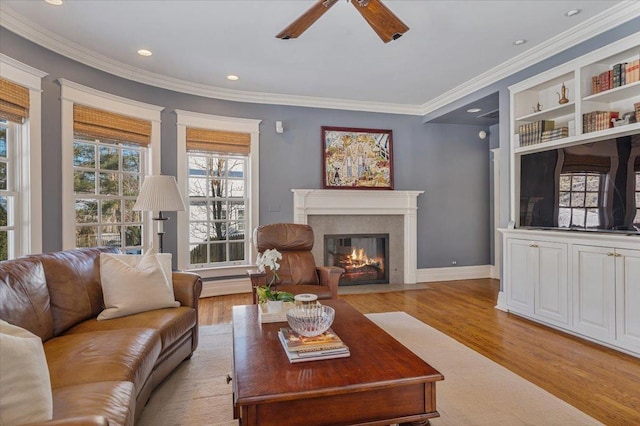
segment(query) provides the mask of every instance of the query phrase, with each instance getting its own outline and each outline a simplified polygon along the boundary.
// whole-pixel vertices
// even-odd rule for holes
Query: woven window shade
[[[134,143],[139,145],[148,146],[151,141],[151,122],[146,120],[139,119],[80,105],[74,105],[74,135],[91,138],[106,139],[122,142]]]
[[[5,79],[0,78],[0,118],[12,122],[21,123],[28,117],[29,107],[29,90],[26,88]]]
[[[247,133],[243,133],[202,129],[192,128],[187,128],[186,147],[188,151],[202,151],[223,153],[232,154],[241,154],[246,155],[250,153],[251,135]]]
[[[604,173],[609,173],[611,166],[611,162],[610,157],[587,155],[579,155],[567,153],[565,152],[564,162],[562,166],[562,173],[579,172]]]

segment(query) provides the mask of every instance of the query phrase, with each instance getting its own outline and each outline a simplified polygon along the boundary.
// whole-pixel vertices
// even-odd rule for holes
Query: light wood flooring
[[[482,279],[420,284],[420,289],[359,294],[340,294],[340,298],[345,300],[363,313],[403,311],[439,330],[544,389],[607,425],[640,425],[640,359],[592,343],[495,309],[499,285],[498,280]],[[231,323],[231,306],[252,303],[249,293],[200,299],[200,325]],[[544,424],[545,419],[530,419]]]

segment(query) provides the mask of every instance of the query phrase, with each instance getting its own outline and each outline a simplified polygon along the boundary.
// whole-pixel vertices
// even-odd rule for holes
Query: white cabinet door
[[[616,318],[615,307],[615,254],[612,249],[604,247],[573,245],[573,304],[574,326],[575,330],[588,336],[605,342],[614,343],[615,339],[615,322]]]
[[[569,304],[568,283],[568,261],[567,244],[547,242],[539,242],[537,249],[538,279],[535,288],[535,314],[546,319],[566,325],[568,324],[568,308]]]
[[[508,239],[507,245],[506,282],[507,303],[510,310],[526,314],[533,314],[534,308],[534,283],[537,278],[537,265],[534,265],[535,249],[532,242],[524,240],[512,239]]]
[[[617,316],[617,340],[620,345],[636,352],[640,352],[640,251],[634,250],[626,250],[618,249],[616,260],[616,290],[617,304],[616,308]]]

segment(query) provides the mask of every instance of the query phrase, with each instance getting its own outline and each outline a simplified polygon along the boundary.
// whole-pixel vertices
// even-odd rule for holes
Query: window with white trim
[[[224,117],[177,110],[178,138],[177,148],[178,168],[177,179],[188,206],[187,212],[178,212],[178,269],[197,269],[202,276],[226,276],[246,273],[246,266],[252,263],[255,253],[251,243],[252,229],[258,224],[258,164],[259,120]]]
[[[46,74],[0,53],[0,261],[42,251],[42,228],[41,137],[41,106],[40,97],[41,80]]]
[[[187,151],[188,169],[188,194],[187,199],[189,219],[189,267],[224,266],[234,264],[246,264],[246,252],[245,248],[248,243],[246,210],[249,201],[247,197],[247,182],[248,156],[222,154],[214,152]]]
[[[142,103],[102,92],[61,79],[62,92],[63,216],[63,248],[106,246],[116,246],[126,253],[140,253],[155,244],[151,218],[152,212],[132,211],[144,176],[159,172],[160,158],[160,107]]]
[[[126,253],[141,253],[143,248],[142,233],[142,213],[133,209],[145,172],[144,167],[147,148],[138,145],[105,140],[90,140],[76,136],[73,147],[75,222],[76,247],[114,246],[119,247]]]
[[[5,120],[0,120],[0,260],[6,260],[16,257],[16,233],[19,232],[16,227],[15,218],[20,216],[17,207],[20,203],[18,201],[21,192],[18,190],[17,169],[19,164],[16,151],[19,145],[17,139],[18,129],[19,125]]]

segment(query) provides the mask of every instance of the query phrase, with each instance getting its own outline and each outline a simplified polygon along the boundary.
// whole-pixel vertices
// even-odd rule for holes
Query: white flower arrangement
[[[272,283],[276,282],[278,279],[277,271],[280,266],[278,261],[282,259],[282,254],[276,249],[267,249],[261,254],[259,253],[257,258],[256,263],[260,272],[265,272],[265,268],[269,268],[273,274],[273,278],[271,282]]]
[[[263,303],[268,300],[279,301],[293,301],[293,294],[286,292],[272,290],[271,286],[277,282],[279,278],[277,272],[280,267],[278,261],[282,259],[282,255],[277,249],[267,249],[262,254],[258,254],[256,264],[260,272],[265,272],[266,268],[270,269],[273,275],[272,279],[267,285],[256,287],[256,291],[259,303]]]

